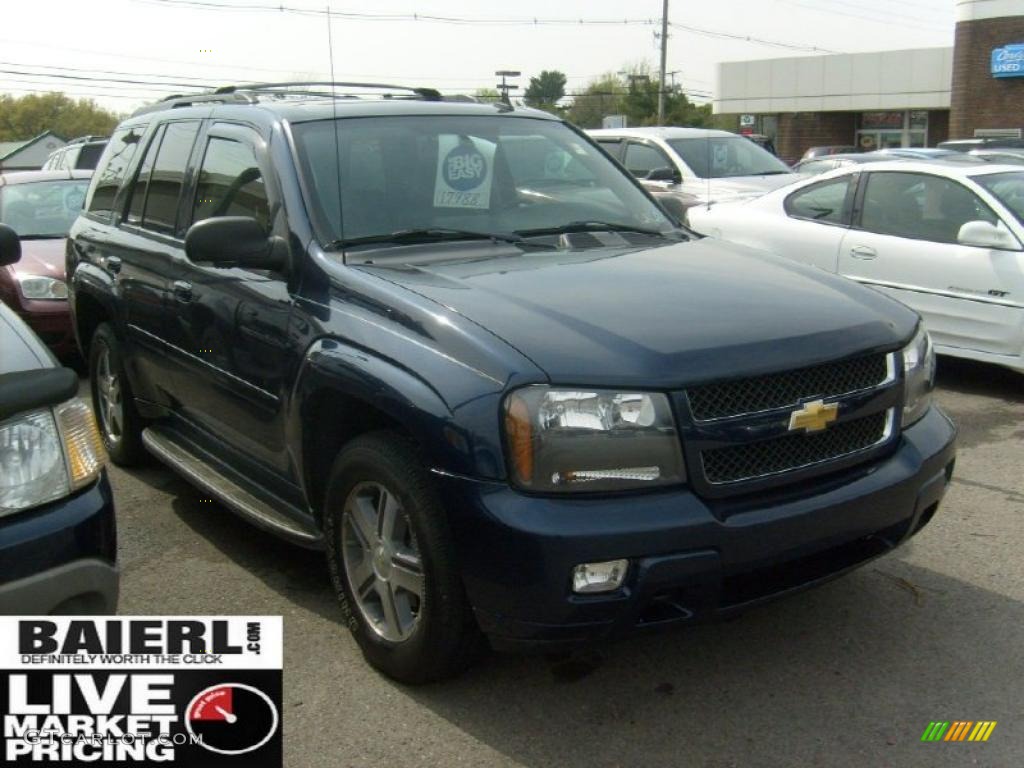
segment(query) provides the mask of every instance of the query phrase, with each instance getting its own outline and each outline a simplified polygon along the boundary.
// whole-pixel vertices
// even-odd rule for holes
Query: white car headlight
[[[102,442],[91,411],[84,403],[73,399],[53,409],[47,408],[26,412],[0,423],[0,515],[30,508],[62,497],[92,482],[98,475],[105,459]]]
[[[543,492],[610,491],[662,486],[681,483],[685,478],[681,448],[668,399],[664,394],[551,388],[544,386],[532,386],[513,392],[506,398],[504,412],[506,441],[512,478],[524,490]]]
[[[909,426],[922,418],[930,407],[934,385],[936,365],[935,353],[930,337],[921,326],[914,338],[902,351],[905,385],[903,415],[902,422],[904,427]]]
[[[68,295],[66,283],[62,280],[45,276],[30,275],[17,273],[16,277],[21,292],[25,299],[40,300],[66,300]]]

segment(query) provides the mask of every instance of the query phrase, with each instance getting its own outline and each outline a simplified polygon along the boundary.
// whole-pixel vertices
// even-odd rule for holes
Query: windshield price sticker
[[[434,207],[481,209],[489,208],[493,174],[494,144],[465,136],[441,135],[438,142],[438,164],[435,184]]]
[[[2,718],[2,756],[4,765],[91,765],[106,768],[164,764],[201,768],[232,765],[248,768],[280,768],[282,764],[281,708],[282,688],[282,621],[280,617],[0,617],[0,714]]]

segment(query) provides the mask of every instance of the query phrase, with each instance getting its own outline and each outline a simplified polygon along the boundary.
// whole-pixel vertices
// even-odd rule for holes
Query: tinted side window
[[[626,148],[625,159],[624,163],[628,171],[635,176],[641,178],[646,176],[655,168],[671,167],[671,162],[661,151],[653,147],[643,144],[629,143]]]
[[[786,198],[785,209],[788,215],[792,217],[836,224],[843,224],[846,199],[853,177],[845,175],[843,178],[822,182],[800,190]]]
[[[892,172],[885,173],[877,172],[869,174],[862,209],[861,228],[877,233],[943,243],[956,243],[959,230],[968,221],[983,220],[995,224],[997,219],[993,212],[971,191],[953,180],[924,174]]]
[[[88,212],[106,218],[111,218],[115,197],[135,153],[138,144],[144,132],[144,127],[139,126],[116,131],[110,140],[99,164],[100,170],[94,175],[86,206]]]
[[[150,176],[149,185],[142,222],[144,228],[166,235],[174,235],[176,230],[176,220],[179,200],[184,180],[185,171],[199,127],[199,121],[171,122],[166,127]]]
[[[165,126],[160,126],[149,143],[139,167],[131,192],[126,220],[130,224],[140,224],[145,206],[147,189],[155,157],[163,137]]]
[[[192,221],[221,216],[246,216],[254,218],[269,230],[270,217],[265,184],[253,149],[245,143],[224,138],[214,137],[209,140],[203,160],[196,192]]]
[[[597,143],[610,154],[618,159],[621,142],[621,140],[616,138],[597,138]]]

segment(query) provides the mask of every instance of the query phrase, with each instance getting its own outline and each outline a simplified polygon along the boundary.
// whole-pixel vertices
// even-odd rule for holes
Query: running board
[[[237,514],[256,526],[301,546],[316,549],[323,549],[323,536],[311,526],[307,527],[277,510],[273,506],[242,487],[215,467],[199,458],[171,433],[156,427],[149,427],[142,432],[142,440],[147,449],[161,461],[184,476],[188,481],[214,497]]]

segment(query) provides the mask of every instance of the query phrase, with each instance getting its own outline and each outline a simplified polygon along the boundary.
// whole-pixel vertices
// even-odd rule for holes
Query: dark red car
[[[20,262],[0,268],[0,300],[15,310],[59,358],[71,357],[75,350],[65,283],[65,241],[68,230],[82,208],[92,171],[62,171],[13,172],[0,175],[0,222],[9,225],[19,236],[23,247]]]

